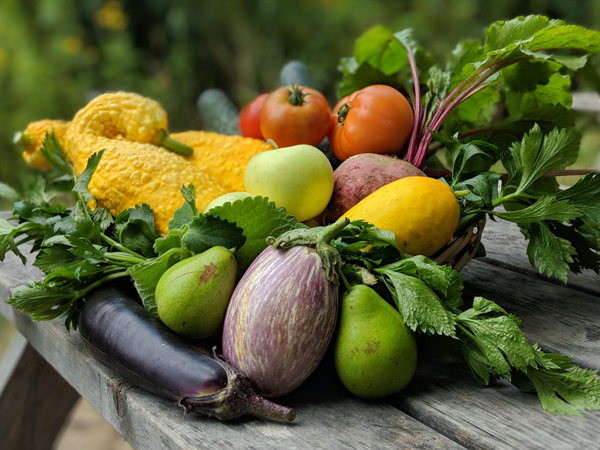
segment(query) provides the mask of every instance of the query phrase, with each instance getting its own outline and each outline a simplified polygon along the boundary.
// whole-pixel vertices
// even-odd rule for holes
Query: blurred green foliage
[[[484,31],[490,23],[532,13],[543,14],[595,29],[600,29],[600,2],[596,0],[506,0],[494,2],[483,0],[370,0],[244,0],[196,1],[172,0],[1,0],[0,5],[0,180],[15,186],[30,173],[12,142],[12,135],[32,121],[44,118],[69,119],[97,93],[118,90],[135,91],[160,101],[168,112],[172,130],[197,129],[202,127],[196,108],[196,99],[203,89],[221,87],[241,106],[261,92],[271,90],[277,85],[279,71],[286,61],[297,58],[308,65],[318,85],[331,101],[335,101],[334,83],[339,77],[337,66],[340,57],[350,55],[356,38],[370,27],[380,23],[394,30],[412,27],[418,40],[440,61],[463,38],[484,39]]]

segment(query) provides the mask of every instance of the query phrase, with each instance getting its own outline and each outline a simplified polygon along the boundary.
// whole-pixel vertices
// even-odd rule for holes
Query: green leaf
[[[474,376],[478,383],[485,386],[489,386],[491,368],[488,360],[477,345],[468,340],[462,340],[461,344],[462,353]]]
[[[195,218],[189,226],[187,232],[183,235],[182,240],[183,245],[193,254],[199,254],[215,246],[221,246],[230,249],[242,247],[247,239],[243,233],[243,229],[228,221],[211,215],[202,215]]]
[[[115,218],[116,234],[119,242],[133,251],[148,257],[152,257],[156,256],[154,249],[155,240],[161,236],[155,229],[154,213],[148,204],[144,203],[141,206],[137,205],[133,208],[122,212]]]
[[[595,232],[600,233],[600,174],[594,173],[586,176],[568,189],[560,191],[556,196],[557,200],[566,200],[571,205],[578,209],[582,214],[582,220]]]
[[[378,25],[365,32],[362,36],[357,39],[354,49],[354,55],[359,64],[367,63],[371,66],[387,76],[392,75],[400,71],[408,62],[408,58],[404,49],[391,31],[381,25]]]
[[[342,73],[342,80],[337,84],[336,89],[340,99],[370,85],[377,84],[382,84],[391,86],[397,89],[402,89],[402,81],[395,76],[387,76],[377,70],[367,63],[359,64],[355,57],[341,58],[338,68]]]
[[[519,114],[525,111],[551,106],[561,105],[570,110],[572,104],[571,85],[570,77],[559,73],[554,73],[550,78],[547,84],[537,86],[535,90],[528,92],[520,92],[508,91],[505,93],[506,97],[506,105],[511,115]]]
[[[466,40],[458,43],[447,60],[446,70],[456,74],[461,72],[463,68],[467,65],[484,59],[483,46],[478,40]]]
[[[12,203],[14,203],[21,199],[21,195],[14,189],[8,185],[4,183],[0,182],[0,197],[4,198]]]
[[[91,216],[92,220],[98,223],[103,233],[114,223],[114,219],[110,212],[104,208],[98,207],[91,212]]]
[[[258,197],[250,197],[220,206],[210,210],[207,214],[232,222],[243,229],[243,233],[246,238],[245,244],[234,253],[238,264],[238,278],[242,275],[252,262],[267,246],[266,240],[268,236],[278,237],[285,232],[298,228],[304,228],[305,225],[297,221],[295,217],[288,215],[283,207],[277,207],[274,202],[270,202],[268,198]]]
[[[439,298],[428,286],[424,281],[418,278],[398,272],[392,268],[385,266],[374,271],[385,276],[393,284],[394,299],[406,325],[412,330],[430,334],[438,334],[456,337],[455,326],[452,313],[445,308]]]
[[[512,20],[506,21],[499,21],[491,25],[487,31],[485,47],[485,53],[501,50],[507,51],[525,41],[530,40],[539,32],[550,27],[555,27],[561,24],[561,22],[548,19],[547,17],[536,15],[531,15],[526,17],[518,17]]]
[[[381,269],[390,270],[412,276],[417,276],[426,283],[431,288],[439,292],[444,296],[448,295],[448,290],[453,279],[451,276],[453,269],[449,267],[439,265],[425,256],[418,255],[406,258],[391,264],[386,265]]]
[[[161,238],[156,239],[154,243],[154,251],[160,256],[161,256],[168,251],[174,248],[182,248],[183,246],[182,239],[183,235],[187,232],[188,226],[186,225],[179,229],[170,229],[166,236]]]
[[[77,193],[81,195],[84,202],[87,202],[95,198],[88,190],[88,186],[93,174],[101,160],[103,154],[105,150],[102,150],[96,153],[89,157],[85,170],[80,174],[72,190],[73,193]]]
[[[61,316],[70,309],[72,303],[77,299],[76,292],[72,290],[67,286],[62,285],[52,286],[44,286],[39,282],[32,282],[27,286],[21,286],[15,289],[13,296],[6,302],[19,310],[31,315],[34,320],[38,321],[47,320],[51,320]]]
[[[553,220],[563,222],[572,220],[581,216],[582,214],[578,209],[565,200],[557,201],[555,196],[544,196],[528,207],[516,211],[504,212],[493,212],[496,216],[509,221],[518,223],[522,225],[525,224],[534,223],[546,220]]]
[[[158,318],[158,310],[155,301],[155,292],[158,282],[163,274],[173,265],[178,262],[179,252],[173,250],[164,254],[157,258],[152,258],[132,266],[127,269],[128,274],[133,278],[134,284],[146,310],[154,316]]]
[[[69,250],[71,246],[59,245],[51,245],[53,246],[42,249],[38,255],[33,265],[37,267],[45,273],[49,274],[56,270],[65,267],[69,267],[78,264],[84,260],[84,258],[75,255]],[[64,235],[59,237],[64,239]]]
[[[449,152],[451,157],[453,186],[457,183],[466,167],[467,164],[472,158],[477,157],[484,158],[490,166],[495,160],[494,152],[497,150],[495,146],[486,142],[477,140],[465,143],[460,143],[458,133],[451,138],[449,138],[442,133],[436,132],[430,130],[434,138],[445,145]]]
[[[600,274],[600,241],[596,238],[588,233],[584,233],[573,226],[569,226],[554,222],[549,222],[548,225],[551,229],[554,235],[558,237],[566,240],[574,247],[576,254],[572,255],[573,261],[569,266],[570,270],[575,273],[579,273],[584,269],[590,269]]]
[[[183,205],[175,211],[173,218],[168,225],[169,230],[178,229],[185,225],[189,224],[198,214],[195,198],[196,198],[196,193],[194,185],[191,182],[187,187],[183,184],[180,190],[184,199]]]
[[[93,264],[99,264],[106,261],[104,254],[107,250],[106,248],[98,245],[94,245],[88,241],[73,235],[67,235],[66,238],[72,247],[68,250],[74,255],[84,259]]]
[[[454,186],[454,190],[460,190],[467,189],[473,192],[466,197],[468,201],[481,200],[483,203],[483,207],[490,210],[494,208],[493,203],[498,197],[498,184],[502,174],[491,172],[484,172],[472,178],[459,183]]]
[[[557,414],[584,417],[580,410],[596,411],[600,409],[600,379],[596,378],[597,371],[576,368],[566,371],[551,371],[542,367],[537,368],[527,367],[526,374],[534,384],[543,408],[552,415]]]
[[[555,236],[543,222],[532,224],[529,228],[529,243],[527,248],[527,252],[530,261],[542,274],[546,270],[548,277],[554,276],[567,284],[568,278],[569,263],[573,262],[572,255],[576,254],[575,248],[566,240]]]
[[[475,341],[492,368],[496,370],[506,379],[511,380],[511,366],[525,371],[528,365],[535,364],[535,354],[532,347],[527,341],[524,334],[519,328],[518,324],[512,317],[504,315],[496,317],[490,317],[468,318],[468,311],[456,317],[458,322],[469,329],[473,336]]]
[[[574,25],[564,25],[563,22],[555,21],[550,21],[551,26],[536,32],[534,37],[527,45],[528,49],[534,52],[563,48],[576,49],[594,53],[600,53],[600,33],[596,31],[590,30]]]
[[[68,162],[64,154],[64,152],[53,131],[52,133],[46,133],[42,146],[40,150],[47,161],[64,173],[68,175],[73,179],[77,177],[74,169]]]

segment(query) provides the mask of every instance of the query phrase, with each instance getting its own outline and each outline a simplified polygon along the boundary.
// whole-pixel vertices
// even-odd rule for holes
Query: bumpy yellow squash
[[[379,228],[394,231],[396,240],[401,250],[409,254],[430,256],[446,244],[452,236],[458,224],[460,213],[459,205],[453,192],[447,184],[432,178],[422,177],[407,177],[391,183],[382,187],[371,194],[345,213],[344,217],[354,220],[362,219],[371,223]]]

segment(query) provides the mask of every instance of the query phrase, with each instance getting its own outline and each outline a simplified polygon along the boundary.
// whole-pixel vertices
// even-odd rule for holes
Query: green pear
[[[411,380],[415,372],[417,361],[417,350],[414,336],[404,323],[401,314],[369,287],[364,285],[356,285],[342,300],[340,316],[335,344],[334,354],[336,370],[345,387],[359,397],[367,399],[377,399],[393,394],[403,389]]]
[[[158,282],[155,293],[155,299],[160,319],[171,329],[182,336],[192,338],[203,338],[215,334],[223,324],[228,304],[235,286],[237,265],[235,258],[229,250],[223,247],[216,246],[204,252],[184,260],[174,265],[165,272]]]

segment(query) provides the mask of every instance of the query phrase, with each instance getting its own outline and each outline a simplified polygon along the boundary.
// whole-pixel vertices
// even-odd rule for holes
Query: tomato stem
[[[289,95],[288,101],[291,105],[298,106],[302,106],[304,102],[304,98],[309,95],[312,95],[309,93],[304,93],[303,91],[304,87],[297,85],[292,85],[290,89],[284,89]]]
[[[351,101],[347,101],[341,105],[338,111],[338,119],[337,119],[339,123],[343,123],[346,119],[347,115],[349,112],[351,108]]]

